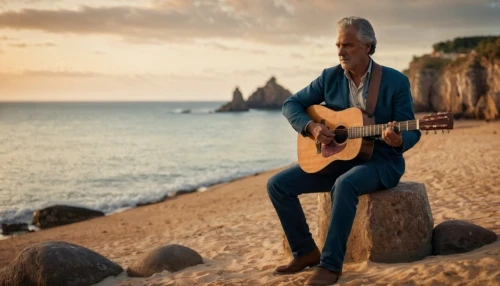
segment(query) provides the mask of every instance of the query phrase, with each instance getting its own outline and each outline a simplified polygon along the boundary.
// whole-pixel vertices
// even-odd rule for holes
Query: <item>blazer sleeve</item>
[[[409,79],[405,76],[403,80],[400,84],[395,95],[393,103],[394,109],[394,120],[399,122],[400,121],[414,120],[415,118],[413,107],[413,100],[411,94]],[[421,134],[420,130],[414,130],[408,131],[401,132],[402,136],[403,142],[402,146],[395,148],[394,147],[395,151],[401,154],[412,148],[416,143],[420,140]]]
[[[324,84],[325,70],[323,70],[322,74],[307,86],[286,100],[282,107],[282,112],[288,121],[295,130],[304,136],[308,136],[305,130],[306,125],[312,120],[306,112],[306,110],[310,105],[319,104],[324,101]]]

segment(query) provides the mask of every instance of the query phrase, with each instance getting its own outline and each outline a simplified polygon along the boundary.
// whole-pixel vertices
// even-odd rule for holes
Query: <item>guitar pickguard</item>
[[[323,145],[322,150],[322,156],[325,158],[329,157],[341,152],[341,151],[345,149],[346,145],[346,144],[339,145],[334,142],[331,143],[327,145]]]

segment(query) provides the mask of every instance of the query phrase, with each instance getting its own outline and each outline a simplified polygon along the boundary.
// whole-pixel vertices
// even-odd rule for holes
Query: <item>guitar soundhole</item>
[[[348,137],[347,128],[344,126],[339,126],[334,130],[335,138],[334,136],[334,141],[338,144],[343,144],[347,141]]]

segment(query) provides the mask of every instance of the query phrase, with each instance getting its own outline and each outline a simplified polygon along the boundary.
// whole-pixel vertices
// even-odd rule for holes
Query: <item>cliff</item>
[[[433,54],[414,58],[406,72],[410,80],[415,112],[442,111],[452,112],[457,117],[473,118],[491,120],[499,118],[500,102],[500,37],[484,37],[484,41],[478,36],[469,41],[465,38],[459,38],[452,41],[435,44]]]

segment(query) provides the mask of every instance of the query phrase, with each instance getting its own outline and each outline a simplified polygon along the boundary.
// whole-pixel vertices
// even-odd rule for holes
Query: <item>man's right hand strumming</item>
[[[334,137],[334,133],[325,126],[325,125],[314,122],[311,122],[307,125],[306,132],[311,135],[318,141],[323,144],[328,144],[332,142]]]

